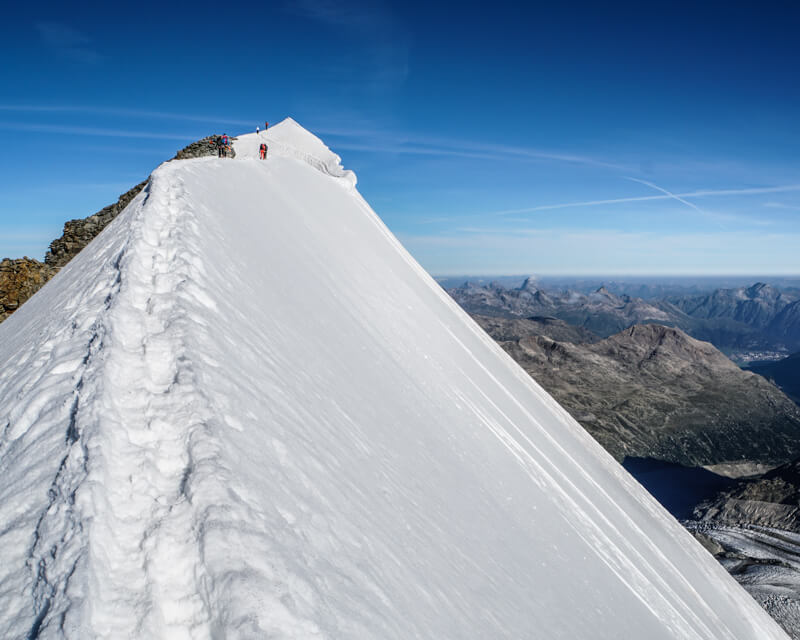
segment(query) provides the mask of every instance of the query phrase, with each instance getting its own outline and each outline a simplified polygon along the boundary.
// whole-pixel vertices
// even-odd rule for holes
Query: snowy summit
[[[233,159],[204,158],[164,163],[154,172],[148,186],[96,239],[0,328],[0,618],[0,638],[136,638],[426,639],[778,639],[786,636],[723,568],[470,319],[406,252],[355,189],[355,177],[320,140],[289,119],[263,133],[239,136]],[[262,141],[270,147],[266,161],[257,157]]]

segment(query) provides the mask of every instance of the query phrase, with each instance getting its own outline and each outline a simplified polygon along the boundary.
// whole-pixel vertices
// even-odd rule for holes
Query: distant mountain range
[[[800,349],[800,295],[793,290],[782,291],[764,282],[733,289],[719,289],[708,294],[676,296],[648,299],[615,294],[603,287],[587,294],[571,290],[554,291],[541,288],[535,280],[528,278],[517,288],[507,288],[497,283],[483,285],[468,283],[448,290],[454,299],[470,313],[488,316],[517,317],[546,316],[558,318],[572,325],[582,327],[601,337],[608,337],[634,324],[655,323],[679,328],[697,339],[708,341],[727,353],[750,351],[758,352],[779,351],[788,353]]]
[[[602,287],[619,296],[627,295],[648,300],[664,298],[671,296],[696,296],[709,294],[719,289],[735,289],[741,287],[747,287],[756,282],[767,282],[784,292],[800,294],[800,277],[772,276],[760,276],[754,274],[750,276],[620,276],[591,277],[563,276],[498,275],[492,276],[469,275],[455,276],[451,275],[435,277],[441,286],[447,290],[459,287],[466,283],[484,286],[494,282],[508,288],[517,288],[528,278],[537,283],[540,288],[550,291],[568,290],[588,294]]]

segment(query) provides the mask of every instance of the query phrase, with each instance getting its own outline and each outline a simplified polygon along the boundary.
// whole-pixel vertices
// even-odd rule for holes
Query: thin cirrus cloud
[[[699,213],[704,217],[719,222],[745,222],[754,223],[758,225],[765,226],[772,224],[772,221],[758,219],[750,216],[746,216],[727,213],[714,212],[703,209],[692,202],[687,200],[679,195],[675,194],[664,188],[659,186],[652,182],[632,177],[626,177],[626,179],[649,187],[664,194],[674,200],[686,206]]]
[[[56,113],[117,116],[141,119],[159,119],[211,123],[245,126],[252,126],[253,122],[241,119],[220,118],[213,116],[185,114],[125,108],[107,107],[97,107],[81,105],[22,105],[0,104],[0,111],[26,113]]]
[[[24,123],[4,122],[0,121],[0,130],[23,131],[49,133],[55,133],[65,135],[132,138],[151,139],[178,140],[184,141],[191,140],[191,136],[167,133],[114,129],[107,129],[91,127],[52,125],[43,125]]]
[[[626,166],[583,154],[574,154],[557,151],[453,140],[438,138],[408,136],[385,131],[332,128],[314,128],[317,134],[340,139],[330,145],[339,150],[356,151],[381,154],[399,154],[497,160],[551,161],[561,163],[625,170],[630,170]],[[34,113],[53,113],[114,116],[142,119],[184,121],[248,127],[253,125],[253,121],[241,119],[113,107],[98,107],[82,105],[26,105],[0,104],[0,112]],[[47,129],[65,133],[125,137],[185,139],[186,136],[119,130],[74,127],[67,125],[55,125]],[[33,131],[42,130],[32,125],[0,123],[3,128],[18,128]]]
[[[771,201],[766,203],[762,206],[773,209],[777,209],[791,211],[800,211],[800,206],[794,205],[790,205],[785,203],[779,202]]]
[[[666,194],[646,196],[625,197],[619,198],[559,203],[515,209],[510,209],[491,212],[487,215],[507,215],[528,213],[576,207],[587,207],[623,203],[666,200],[679,198],[683,199],[687,198],[718,197],[744,195],[752,195],[800,191],[800,184],[791,184],[771,187],[764,187],[733,189],[701,190],[668,195]]]
[[[685,205],[703,215],[708,216],[709,214],[698,206],[682,197],[671,192],[649,181],[631,177],[625,177],[625,179],[647,186],[662,193],[668,197],[676,201]]]
[[[369,131],[334,129],[323,128],[316,131],[321,135],[329,135],[343,140],[332,145],[340,149],[378,153],[447,156],[451,157],[502,160],[550,161],[567,164],[584,165],[607,169],[631,171],[630,167],[586,154],[578,154],[551,150],[486,143],[468,142],[443,138],[410,136],[381,131]]]
[[[455,149],[448,149],[403,145],[389,145],[373,146],[368,144],[352,143],[345,142],[333,145],[337,149],[352,151],[359,151],[373,153],[382,153],[458,157],[463,158],[486,159],[501,160],[503,156],[496,154],[464,151]]]
[[[46,47],[52,50],[60,56],[74,62],[85,64],[97,64],[103,61],[104,57],[92,47],[90,38],[83,33],[66,24],[54,22],[40,22],[35,25],[41,41]]]

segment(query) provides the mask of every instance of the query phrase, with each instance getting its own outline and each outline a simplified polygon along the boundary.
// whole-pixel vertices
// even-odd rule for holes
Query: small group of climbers
[[[230,151],[231,151],[230,140],[226,133],[221,136],[217,136],[212,140],[210,142],[211,146],[217,149],[218,157],[222,158],[227,157]]]
[[[227,134],[224,134],[220,136],[219,135],[208,141],[210,145],[217,150],[218,156],[221,158],[228,157],[231,151],[231,141]],[[268,147],[266,143],[261,143],[259,147],[259,157],[263,160],[267,158]],[[255,133],[260,134],[261,130],[257,125]],[[264,132],[268,129],[268,122],[265,122]]]

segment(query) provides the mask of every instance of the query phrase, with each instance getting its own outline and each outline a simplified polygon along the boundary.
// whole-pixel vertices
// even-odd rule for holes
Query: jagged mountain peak
[[[618,334],[607,339],[611,342],[623,343],[629,346],[635,346],[641,350],[639,357],[652,362],[656,360],[671,359],[677,359],[687,362],[699,361],[706,367],[712,366],[725,370],[738,370],[737,366],[711,344],[693,338],[678,328],[651,323],[649,324],[635,325]]]
[[[661,340],[668,337],[676,341],[688,343],[691,342],[698,342],[679,329],[663,325],[652,323],[646,324],[639,324],[629,327],[624,333],[629,336],[645,341]]]

